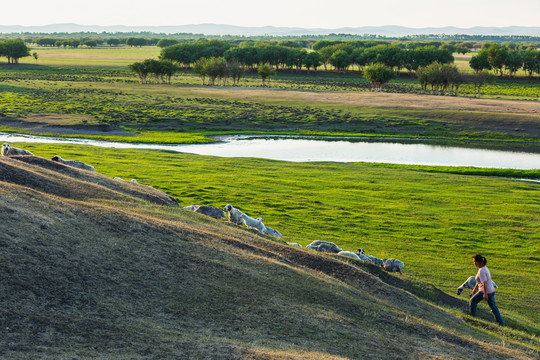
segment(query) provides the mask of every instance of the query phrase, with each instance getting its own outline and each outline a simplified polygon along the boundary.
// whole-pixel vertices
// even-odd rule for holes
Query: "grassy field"
[[[263,216],[266,224],[282,232],[285,240],[306,245],[317,238],[332,241],[347,250],[356,250],[359,246],[374,256],[401,259],[406,263],[405,277],[431,283],[450,295],[467,277],[476,274],[470,258],[474,253],[482,253],[488,258],[493,277],[499,285],[497,301],[509,326],[539,334],[540,309],[538,299],[539,289],[540,229],[539,184],[503,178],[426,172],[420,167],[400,168],[360,164],[316,163],[293,163],[256,159],[218,158],[160,151],[119,150],[67,145],[22,144],[36,155],[49,158],[56,154],[68,159],[77,159],[94,165],[97,171],[111,177],[132,178],[166,192],[179,200],[185,206],[193,204],[223,206],[229,202],[254,217]]]
[[[268,225],[282,232],[286,240],[306,244],[317,239],[331,240],[347,250],[363,247],[367,253],[380,257],[395,257],[405,261],[407,279],[427,281],[450,295],[468,277],[476,273],[469,257],[479,251],[488,257],[490,269],[499,286],[497,301],[509,327],[539,335],[539,236],[540,215],[538,183],[518,181],[509,177],[540,177],[537,170],[531,172],[366,164],[311,163],[301,164],[255,159],[225,159],[157,151],[118,150],[64,145],[13,144],[26,147],[36,155],[49,158],[55,155],[87,162],[95,166],[97,171],[111,177],[133,178],[171,194],[184,205],[209,204],[222,207],[229,202],[255,217],[262,216]],[[193,74],[185,71],[174,78],[173,85],[139,85],[136,78],[126,69],[126,64],[158,54],[158,48],[83,49],[41,49],[38,61],[26,59],[18,66],[0,65],[0,131],[7,131],[96,138],[105,140],[166,143],[198,143],[210,141],[208,135],[236,133],[270,133],[413,137],[464,140],[505,148],[526,148],[540,151],[540,106],[537,100],[540,90],[538,82],[525,79],[495,82],[486,99],[367,92],[359,76],[324,72],[307,75],[282,73],[270,82],[270,89],[257,88],[261,82],[253,75],[247,76],[241,87],[203,87]],[[400,78],[395,89],[418,86],[413,80]]]
[[[0,310],[0,357],[8,359],[261,359],[303,360],[320,359],[452,359],[486,357],[496,360],[538,358],[539,342],[533,328],[528,328],[506,309],[503,313],[509,326],[501,328],[492,323],[484,306],[480,307],[480,317],[474,319],[460,312],[465,302],[446,296],[407,273],[400,275],[389,274],[377,267],[341,257],[298,248],[247,229],[182,209],[166,194],[141,184],[116,180],[95,172],[81,171],[37,157],[0,157],[0,219],[3,235],[0,239]],[[142,175],[153,164],[156,171],[164,170],[165,159],[175,174],[183,174],[180,183],[203,167],[229,168],[226,164],[213,159],[156,152],[97,152],[93,149],[93,160],[110,164],[109,171],[124,169]],[[281,163],[245,161],[233,162],[245,170],[254,165],[310,178],[303,186],[315,185],[318,165],[313,178],[304,163],[293,169]],[[251,211],[260,199],[269,201],[264,211],[269,214],[275,201],[266,195],[267,184],[246,207]],[[58,149],[39,147],[39,152],[58,150],[87,159],[89,148],[75,147]],[[293,190],[295,179],[279,179],[273,189]],[[357,178],[355,184],[365,188],[372,185],[360,174],[353,173]],[[209,186],[193,184],[197,192],[212,196]],[[497,265],[501,257],[493,256],[492,272],[503,272]],[[431,295],[444,300],[445,308],[431,303]],[[230,192],[240,190],[231,182],[228,199],[241,199]],[[297,238],[310,236],[315,229],[306,229]],[[318,202],[322,212],[329,210],[325,200]],[[302,221],[292,210],[284,215]],[[457,269],[471,264],[456,260]],[[401,251],[399,245],[388,251],[394,255]],[[250,179],[267,177],[262,170]],[[143,168],[141,173],[133,168],[134,162]],[[329,191],[329,201],[336,197]],[[305,192],[298,197],[310,198]]]

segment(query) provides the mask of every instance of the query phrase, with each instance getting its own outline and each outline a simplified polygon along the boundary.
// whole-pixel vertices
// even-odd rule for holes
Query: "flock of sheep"
[[[223,210],[213,206],[208,206],[190,205],[183,208],[218,219],[224,218],[228,218],[229,222],[239,225],[246,225],[248,228],[258,230],[260,233],[282,238],[282,234],[278,231],[265,225],[261,217],[255,218],[251,217],[229,204],[227,204]],[[404,263],[396,259],[382,259],[369,255],[364,254],[364,250],[360,248],[356,253],[349,251],[343,251],[335,244],[329,241],[317,240],[309,244],[306,248],[326,252],[334,253],[358,260],[368,261],[390,272],[397,272],[401,273],[404,267]],[[90,171],[95,171],[94,167],[80,161],[72,160],[65,160],[58,156],[54,156],[51,160],[70,166]],[[13,147],[6,143],[3,143],[1,151],[1,156],[24,155],[34,156],[30,151]],[[475,276],[471,276],[458,288],[457,293],[459,295],[466,289],[473,289],[476,284]],[[300,244],[288,242],[287,244],[294,246],[302,247]],[[131,182],[137,182],[134,178]],[[123,180],[120,178],[113,178],[119,180]],[[497,287],[495,283],[492,284]]]

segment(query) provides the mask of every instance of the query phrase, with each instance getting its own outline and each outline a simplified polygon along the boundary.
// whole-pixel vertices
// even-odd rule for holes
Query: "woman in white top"
[[[478,254],[473,256],[474,264],[479,270],[476,276],[476,285],[472,292],[472,296],[469,303],[469,308],[471,316],[476,316],[477,306],[478,303],[483,300],[487,301],[488,305],[490,306],[491,310],[494,315],[497,322],[502,326],[504,325],[501,315],[495,303],[495,289],[492,283],[490,272],[486,265],[488,259]]]

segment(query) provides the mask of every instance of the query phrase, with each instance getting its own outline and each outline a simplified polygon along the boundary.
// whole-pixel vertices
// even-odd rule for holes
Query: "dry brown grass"
[[[143,185],[113,180],[97,174],[70,168],[37,157],[0,158],[0,317],[0,358],[165,359],[450,359],[477,357],[496,359],[533,359],[539,354],[521,346],[502,346],[498,340],[468,326],[460,319],[439,308],[435,307],[365,271],[333,257],[288,246],[233,225],[180,209],[167,195]]]

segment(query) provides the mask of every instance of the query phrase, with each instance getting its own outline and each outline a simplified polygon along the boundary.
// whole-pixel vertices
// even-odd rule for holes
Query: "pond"
[[[298,162],[326,161],[343,162],[366,162],[446,166],[464,166],[518,169],[540,169],[540,153],[532,151],[507,151],[477,148],[458,147],[453,144],[431,144],[418,140],[404,142],[404,139],[389,139],[374,141],[364,138],[331,138],[325,139],[318,137],[314,139],[282,136],[227,136],[219,137],[220,142],[209,144],[186,145],[148,144],[135,144],[78,139],[56,138],[4,133],[0,133],[0,142],[31,142],[80,144],[107,147],[149,149],[162,149],[204,155],[227,157],[253,157]]]

